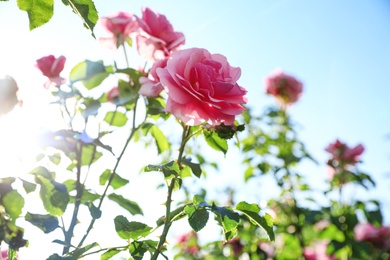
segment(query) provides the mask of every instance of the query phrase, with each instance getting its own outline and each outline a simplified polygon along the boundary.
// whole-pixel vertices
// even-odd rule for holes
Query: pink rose
[[[106,17],[102,17],[99,19],[99,23],[105,30],[108,35],[107,37],[101,37],[99,40],[102,44],[110,48],[115,49],[126,42],[126,41],[130,36],[131,33],[135,32],[138,28],[138,24],[136,18],[132,14],[125,12],[118,12]]]
[[[156,60],[165,58],[170,56],[173,51],[178,49],[181,45],[185,43],[185,38],[182,32],[175,32],[172,26],[165,16],[154,12],[149,8],[143,8],[142,13],[142,18],[137,18],[140,29],[140,34],[136,37],[137,44],[137,48],[139,53],[149,60]]]
[[[244,107],[241,105],[247,102],[245,95],[247,91],[236,83],[241,74],[240,68],[232,67],[224,56],[219,54],[210,54],[207,50],[198,48],[193,48],[174,52],[168,61],[166,67],[157,69],[157,74],[162,84],[165,88],[168,94],[168,98],[166,106],[166,111],[171,113],[185,124],[190,126],[199,125],[205,122],[211,125],[219,125],[223,123],[226,125],[233,125],[235,117],[244,111]]]
[[[178,242],[179,247],[180,245],[181,250],[185,252],[185,253],[192,254],[192,255],[197,253],[200,249],[197,240],[198,242],[198,237],[196,233],[192,231],[188,233],[180,236],[179,235]]]
[[[294,77],[286,74],[282,70],[277,70],[265,79],[266,93],[273,95],[282,106],[284,108],[294,103],[299,99],[301,95],[303,90],[303,84]]]
[[[164,89],[156,72],[157,68],[165,68],[167,64],[168,59],[163,59],[155,62],[152,67],[149,74],[149,77],[141,77],[139,80],[141,87],[138,93],[145,96],[150,97],[158,97],[161,92]]]
[[[7,76],[4,76],[0,77],[0,116],[6,114],[12,110],[15,106],[19,102],[17,97],[18,87],[16,82],[12,77],[5,75]]]
[[[59,76],[59,74],[63,71],[66,59],[63,55],[57,58],[56,59],[53,55],[49,55],[41,58],[36,61],[37,62],[36,67],[41,71],[44,76],[48,77],[49,80],[44,84],[45,88],[48,88],[53,84],[58,87],[62,84],[65,83],[65,79]]]
[[[115,101],[118,97],[119,99],[120,93],[118,87],[114,87],[109,91],[107,93],[107,100],[110,102],[115,103]]]
[[[380,248],[378,249],[386,250],[390,248],[390,227],[386,227],[384,226],[377,228],[372,225],[373,224],[367,223],[360,223],[355,226],[354,231],[354,236],[356,241],[364,241],[372,243],[375,247]]]
[[[352,165],[356,164],[359,160],[360,155],[364,152],[364,147],[360,144],[356,146],[353,148],[348,147],[345,143],[343,143],[337,139],[334,143],[329,144],[325,149],[325,151],[329,152],[332,156],[332,160],[340,161],[338,162],[341,163],[346,164],[350,164]]]
[[[328,244],[328,241],[324,240],[325,241],[321,241],[314,243],[315,244],[311,247],[305,247],[304,250],[303,254],[306,260],[337,260],[337,258],[336,257],[332,255],[328,255],[326,252]]]

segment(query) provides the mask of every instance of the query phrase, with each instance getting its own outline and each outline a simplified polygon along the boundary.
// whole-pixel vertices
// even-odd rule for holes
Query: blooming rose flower
[[[138,93],[145,96],[150,97],[157,97],[163,89],[164,89],[156,72],[157,67],[158,68],[165,68],[167,63],[168,59],[163,59],[155,62],[152,67],[149,74],[149,77],[141,77],[139,80],[141,87]]]
[[[135,16],[130,13],[126,12],[118,12],[108,16],[99,18],[99,23],[105,30],[108,35],[107,37],[101,37],[99,40],[102,44],[110,48],[115,49],[121,45],[125,43],[125,41],[129,38],[131,33],[135,32],[138,28],[138,24]]]
[[[327,250],[328,242],[329,241],[323,240],[325,241],[321,241],[314,243],[315,244],[311,247],[305,247],[304,250],[303,254],[306,260],[337,260],[337,258],[335,256],[331,255],[327,255],[326,250]]]
[[[0,116],[6,114],[12,110],[18,102],[19,102],[17,97],[18,87],[16,82],[12,77],[5,75],[7,76],[4,76],[0,77]]]
[[[374,246],[382,250],[386,250],[390,248],[390,227],[388,227],[382,226],[378,228],[369,223],[360,223],[355,226],[354,231],[354,236],[356,241],[364,241],[372,243]]]
[[[274,96],[282,107],[285,108],[290,105],[294,103],[299,99],[301,95],[303,90],[303,84],[294,77],[286,74],[282,70],[277,70],[266,78],[265,79],[266,93]]]
[[[120,93],[118,87],[115,87],[113,88],[109,91],[107,93],[107,100],[110,102],[115,103],[115,101],[120,95]]]
[[[44,84],[45,88],[48,88],[53,84],[58,87],[59,86],[64,83],[65,83],[65,79],[61,77],[59,75],[64,68],[64,66],[66,59],[64,56],[59,56],[61,57],[56,58],[52,55],[51,55],[40,58],[35,62],[37,62],[36,67],[41,71],[44,76],[48,77],[49,80]]]
[[[346,144],[341,142],[337,139],[334,143],[329,144],[325,149],[325,151],[329,152],[332,156],[332,160],[336,160],[345,164],[349,164],[353,165],[357,163],[359,160],[360,155],[364,152],[364,147],[360,144],[352,148],[348,147]]]
[[[185,43],[185,38],[182,32],[175,32],[172,26],[165,16],[154,12],[149,8],[142,8],[142,18],[137,18],[140,29],[140,33],[136,39],[138,52],[148,60],[156,60],[165,58],[170,56],[171,52],[178,49],[181,45]]]
[[[190,126],[199,125],[205,122],[211,125],[219,125],[223,123],[226,125],[233,125],[235,116],[243,112],[244,108],[241,104],[245,104],[247,101],[246,95],[247,91],[236,83],[241,73],[240,68],[232,67],[224,56],[219,54],[210,54],[207,50],[198,48],[192,48],[174,52],[168,61],[166,67],[157,69],[157,74],[168,95],[166,107],[166,111],[171,113],[185,124]]]

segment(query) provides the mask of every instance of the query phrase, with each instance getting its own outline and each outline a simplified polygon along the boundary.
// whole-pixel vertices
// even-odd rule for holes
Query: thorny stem
[[[161,252],[166,241],[166,238],[169,230],[172,224],[171,217],[170,219],[172,197],[172,193],[175,186],[176,178],[175,176],[171,181],[168,188],[168,191],[166,203],[166,207],[165,222],[162,234],[155,252],[154,253],[151,258],[151,260],[156,260],[159,255]],[[177,162],[181,170],[181,162],[183,155],[185,146],[188,141],[189,140],[191,127],[189,126],[183,126],[182,140],[180,145],[178,158]]]
[[[76,149],[77,157],[77,172],[76,191],[75,204],[71,221],[68,231],[65,232],[65,245],[63,249],[63,254],[65,254],[69,252],[71,245],[71,241],[73,236],[75,225],[76,227],[78,213],[81,202],[81,198],[83,193],[83,187],[80,180],[81,178],[81,162],[82,150],[83,146],[80,142],[77,151]]]

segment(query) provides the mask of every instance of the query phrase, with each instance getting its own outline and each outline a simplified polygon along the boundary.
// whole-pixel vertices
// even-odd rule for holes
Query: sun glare
[[[8,114],[0,118],[0,160],[1,164],[0,177],[17,177],[31,170],[35,162],[36,155],[39,153],[39,149],[35,135],[37,132],[39,126],[34,121],[33,115],[26,110],[17,107]]]

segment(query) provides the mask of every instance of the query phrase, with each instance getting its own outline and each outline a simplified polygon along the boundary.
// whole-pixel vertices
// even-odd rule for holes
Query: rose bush
[[[241,74],[241,69],[230,66],[225,57],[219,54],[210,54],[207,50],[198,48],[192,48],[173,53],[171,59],[168,60],[166,67],[157,69],[157,74],[168,95],[166,107],[166,111],[171,113],[185,124],[193,126],[202,124],[206,122],[211,125],[233,125],[235,117],[244,111],[243,105],[248,101],[245,95],[247,91],[236,83]]]
[[[300,99],[304,85],[294,77],[280,71],[268,76],[264,83],[268,94],[275,96],[278,105],[267,108],[260,114],[247,105],[247,90],[239,85],[241,69],[230,65],[222,54],[212,54],[204,48],[179,49],[184,42],[184,35],[175,31],[165,16],[154,12],[149,8],[142,8],[142,18],[124,11],[102,18],[100,23],[109,35],[99,41],[109,47],[123,47],[126,67],[89,60],[82,61],[71,68],[68,80],[59,76],[65,65],[65,57],[46,56],[37,60],[37,67],[48,80],[46,85],[54,98],[50,105],[60,110],[64,122],[61,129],[45,132],[41,137],[42,153],[37,156],[37,166],[25,176],[0,178],[0,242],[8,244],[10,257],[15,256],[17,250],[28,245],[24,237],[25,229],[17,225],[31,224],[47,235],[55,236],[48,260],[73,260],[101,255],[99,259],[112,259],[118,257],[137,259],[181,259],[380,259],[390,259],[390,229],[384,225],[380,202],[370,199],[346,198],[344,189],[353,188],[359,192],[373,188],[376,182],[358,168],[365,148],[361,145],[351,148],[338,140],[324,149],[331,156],[327,163],[335,173],[323,191],[314,189],[306,182],[304,173],[300,167],[302,162],[318,164],[300,140],[294,123],[286,109]],[[226,155],[231,143],[239,153],[235,158],[240,162],[240,174],[247,184],[255,180],[256,189],[260,190],[263,178],[268,177],[266,184],[279,194],[266,201],[256,196],[253,203],[238,201],[240,197],[234,187],[226,187],[226,194],[220,191],[215,198],[197,182],[198,178],[206,178],[209,171],[220,171],[220,164],[212,161],[207,146]],[[159,205],[145,213],[137,201],[141,197],[151,196],[147,191],[158,189],[166,195],[163,214],[149,216],[160,211],[161,196],[156,196],[151,202]],[[148,61],[147,66],[136,69],[130,66],[126,48],[131,47],[134,38],[140,55]],[[186,231],[173,245],[168,236],[175,224],[183,219],[191,231]],[[221,230],[210,242],[211,232],[200,233],[209,223],[211,215]],[[41,199],[41,205],[26,209],[24,199],[27,195]],[[76,3],[73,7],[79,12],[90,29],[94,22]],[[149,174],[147,183],[139,183],[134,171]],[[119,206],[120,214],[113,218],[106,212],[114,209],[113,205]],[[140,159],[149,159],[154,162],[135,169]],[[141,188],[141,195],[128,187],[130,181]],[[157,187],[150,187],[149,179],[157,177],[160,181]],[[107,78],[116,78],[117,84],[105,82]],[[104,229],[103,236],[96,235],[95,231]],[[125,153],[135,147],[136,155]],[[157,148],[152,158],[150,147]],[[112,230],[106,230],[109,221],[113,226]],[[116,235],[118,239],[111,241],[111,235]],[[11,88],[13,97],[16,88]],[[206,235],[206,244],[201,236]],[[104,208],[103,203],[111,203]],[[150,217],[155,221],[145,221]]]

